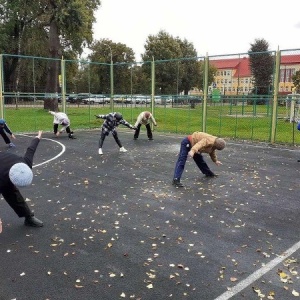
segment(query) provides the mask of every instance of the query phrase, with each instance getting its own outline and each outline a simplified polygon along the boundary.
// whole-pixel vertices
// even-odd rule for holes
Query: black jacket
[[[11,184],[11,182],[9,178],[9,171],[12,166],[17,163],[23,163],[27,164],[30,168],[32,168],[34,155],[40,140],[39,138],[34,138],[31,143],[29,147],[28,147],[24,156],[24,157],[19,156],[15,154],[8,152],[9,151],[0,152],[0,193],[2,192],[5,187]]]

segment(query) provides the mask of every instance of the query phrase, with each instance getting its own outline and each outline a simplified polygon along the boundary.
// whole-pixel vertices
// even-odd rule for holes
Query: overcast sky
[[[193,44],[197,52],[197,56],[227,54],[246,53],[255,39],[265,39],[269,44],[269,50],[300,49],[300,0],[277,1],[265,0],[253,0],[249,1],[237,0],[132,0],[101,0],[102,5],[96,14],[97,22],[94,26],[94,39],[99,40],[105,38],[110,39],[116,43],[122,43],[132,48],[136,55],[136,60],[141,62],[141,54],[145,52],[144,45],[149,35],[157,35],[159,31],[163,30],[174,37],[187,40]]]

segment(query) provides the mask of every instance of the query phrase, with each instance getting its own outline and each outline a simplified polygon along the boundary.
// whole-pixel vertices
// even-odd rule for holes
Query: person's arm
[[[143,117],[143,113],[140,113],[138,116],[136,121],[134,125],[136,127],[140,124]]]
[[[105,119],[107,119],[107,115],[95,115],[96,118]]]
[[[120,124],[121,124],[131,129],[135,129],[134,130],[137,128],[126,121],[127,120],[122,119],[121,121],[120,119]]]
[[[33,160],[34,155],[41,138],[42,134],[42,131],[39,131],[37,135],[31,142],[30,146],[28,147],[24,156],[24,159],[27,165],[31,168],[32,168]]]
[[[10,129],[5,122],[4,126],[4,130],[14,139],[15,139],[15,137],[11,130]]]
[[[155,120],[155,119],[152,114],[150,116],[151,122],[155,125],[153,126],[157,126],[157,124]]]

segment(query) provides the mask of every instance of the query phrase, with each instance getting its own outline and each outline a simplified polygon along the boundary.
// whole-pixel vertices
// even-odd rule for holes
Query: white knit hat
[[[10,168],[9,173],[9,177],[11,181],[14,185],[19,186],[21,187],[30,185],[32,181],[33,177],[33,173],[31,169],[27,164],[23,163],[16,163]]]

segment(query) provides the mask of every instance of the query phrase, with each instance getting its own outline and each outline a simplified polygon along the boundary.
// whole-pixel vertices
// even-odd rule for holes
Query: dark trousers
[[[12,184],[8,185],[10,186],[5,187],[5,190],[1,192],[3,196],[6,201],[19,217],[23,217],[32,216],[33,214],[29,207],[24,198],[21,194],[18,188]]]
[[[109,132],[101,131],[101,133],[99,141],[99,148],[102,148],[103,146],[103,142],[104,144],[105,137],[109,135]],[[116,142],[121,149],[122,145],[118,137],[118,135],[117,130],[116,132],[115,130],[111,132]]]
[[[4,140],[6,144],[9,144],[11,142],[9,138],[5,132],[3,128],[0,127],[0,134]]]
[[[153,137],[150,124],[146,124],[147,135],[149,139],[152,139]],[[139,137],[140,129],[142,124],[138,124],[138,125],[135,131],[134,138],[138,138]]]
[[[54,133],[55,135],[58,131],[59,124],[54,124],[53,127]],[[66,131],[70,136],[71,131],[69,126],[67,128],[66,126]]]
[[[184,170],[186,161],[187,159],[188,153],[191,149],[191,146],[189,141],[187,137],[182,140],[180,150],[176,164],[173,178],[176,179],[180,179]],[[193,159],[198,167],[202,173],[209,176],[213,175],[213,173],[208,166],[204,160],[203,156],[199,153],[195,153],[193,157]]]

